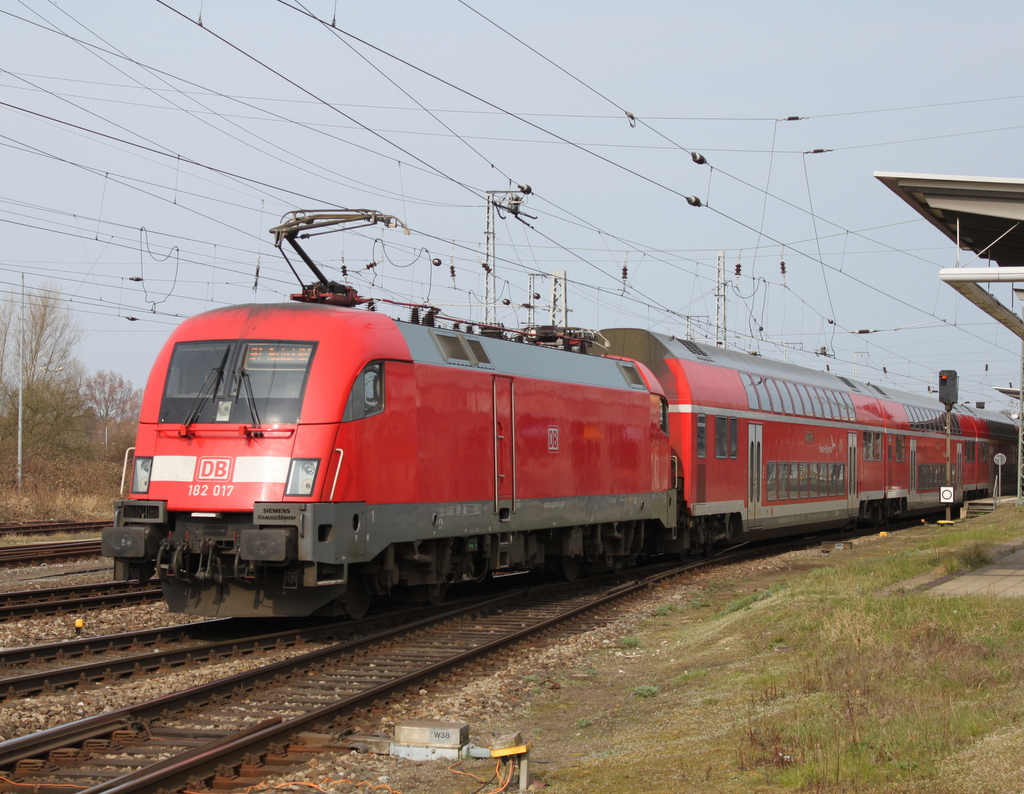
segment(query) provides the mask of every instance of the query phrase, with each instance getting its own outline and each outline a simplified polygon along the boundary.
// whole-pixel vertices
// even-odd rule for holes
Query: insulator
[[[433,258],[432,261],[433,266],[438,267],[442,264],[442,260],[438,258]]]
[[[454,265],[450,265],[450,275],[452,279],[454,279],[456,274]]]
[[[412,307],[410,314],[410,322],[414,324],[419,324],[419,307]]]
[[[341,267],[341,270],[343,278],[347,278],[348,275],[347,266],[343,264]]]
[[[134,322],[139,320],[139,318],[135,316],[128,316],[124,319]]]
[[[884,365],[883,368],[883,374],[887,375],[887,369]]]
[[[456,321],[455,323],[454,321],[452,326],[453,330],[457,332],[461,330],[460,325],[460,323]]]
[[[540,300],[540,296],[541,297],[539,293],[535,292],[534,294],[533,292],[533,299],[536,300]]]
[[[510,299],[506,298],[502,300],[502,304],[508,307],[511,303]]]
[[[365,269],[368,270],[375,268],[377,266],[378,262],[370,262],[370,263],[366,265]]]
[[[368,300],[366,305],[368,311],[376,311],[376,304],[374,299]]]
[[[826,364],[826,371],[829,372],[830,372],[830,365],[828,364]]]
[[[686,199],[691,206],[698,207],[702,206],[702,202],[701,199],[695,196],[687,196]]]
[[[139,276],[135,277],[129,277],[129,280],[133,282],[142,282],[143,278]]]
[[[628,268],[625,264],[622,269],[622,279],[624,282],[627,281],[628,277]]]
[[[438,313],[437,309],[433,308],[429,308],[426,312],[424,319],[424,325],[430,327],[434,327],[436,314]]]
[[[786,275],[786,264],[783,260],[780,263],[780,270],[782,275]]]
[[[701,154],[697,152],[691,152],[691,157],[694,163],[699,164],[706,164],[707,162],[706,158]]]
[[[490,274],[491,272],[491,267],[485,263],[483,263],[482,266],[486,273]]]
[[[735,268],[735,276],[739,277],[741,274],[741,267],[742,267],[740,263],[736,263]]]

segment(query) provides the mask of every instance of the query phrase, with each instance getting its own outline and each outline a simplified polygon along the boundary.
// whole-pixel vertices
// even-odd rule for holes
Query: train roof
[[[766,358],[759,355],[730,350],[641,329],[617,328],[605,329],[600,332],[609,342],[608,352],[636,359],[651,368],[657,377],[666,378],[669,372],[663,361],[673,359],[707,364],[756,375],[781,378],[796,382],[843,391],[865,397],[890,401],[931,411],[945,411],[937,399],[828,372],[824,372]],[[978,408],[965,404],[956,404],[953,413],[1007,425],[1013,424],[1008,417],[997,412]]]
[[[516,342],[500,338],[476,335],[456,330],[396,321],[396,326],[408,345],[413,360],[418,362],[476,368],[502,374],[585,385],[651,391],[645,381],[651,380],[657,392],[661,385],[631,362],[615,361],[611,359],[580,354],[533,344]],[[613,367],[618,370],[619,376],[610,375]]]

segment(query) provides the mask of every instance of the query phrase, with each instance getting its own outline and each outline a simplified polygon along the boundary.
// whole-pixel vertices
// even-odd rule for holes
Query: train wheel
[[[562,575],[566,582],[573,582],[577,577],[580,571],[582,558],[579,556],[561,556],[561,563]]]
[[[355,569],[350,566],[348,580],[343,599],[344,609],[350,619],[357,620],[363,617],[369,609],[372,596],[364,581],[363,576]]]

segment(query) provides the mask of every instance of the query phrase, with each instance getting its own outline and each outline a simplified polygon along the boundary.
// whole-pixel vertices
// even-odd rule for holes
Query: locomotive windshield
[[[172,352],[159,417],[160,423],[231,423],[257,426],[261,424],[293,424],[298,422],[303,395],[316,343],[297,341],[262,341],[217,340],[178,343]]]

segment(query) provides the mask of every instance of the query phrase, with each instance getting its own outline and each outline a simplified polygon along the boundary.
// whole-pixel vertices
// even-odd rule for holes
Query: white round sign
[[[998,466],[1001,466],[1005,464],[1007,459],[1005,454],[1001,453],[997,453],[993,458],[993,462]]]
[[[950,503],[954,502],[954,487],[941,487],[940,490],[940,501],[943,503]]]

